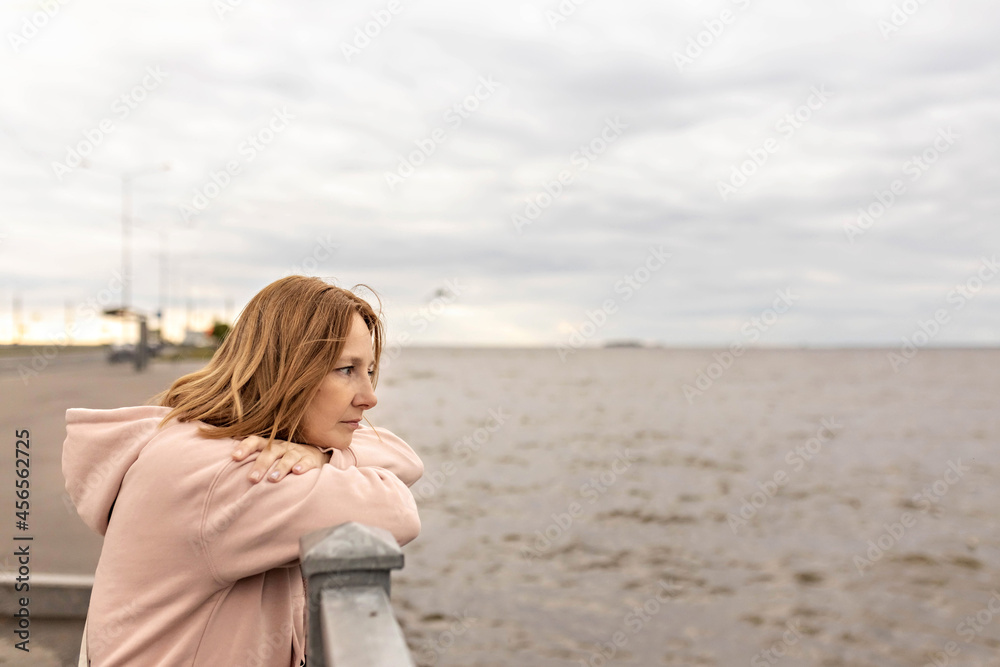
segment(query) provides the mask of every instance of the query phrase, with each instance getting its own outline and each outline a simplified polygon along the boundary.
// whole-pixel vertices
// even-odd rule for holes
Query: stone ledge
[[[23,597],[30,598],[29,610],[32,618],[71,619],[86,619],[94,579],[93,575],[77,575],[32,573],[28,581],[30,591],[18,591],[14,588],[18,583],[16,574],[4,573],[0,578],[0,614],[11,616],[20,609],[19,599]]]

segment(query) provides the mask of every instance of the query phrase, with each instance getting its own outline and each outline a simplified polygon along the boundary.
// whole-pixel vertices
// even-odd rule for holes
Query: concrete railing
[[[9,616],[17,612],[20,606],[19,601],[22,597],[30,598],[30,612],[33,618],[56,619],[86,619],[94,579],[93,575],[79,575],[30,573],[30,592],[18,591],[23,581],[19,582],[17,573],[2,573],[0,577],[0,615]]]
[[[391,569],[403,568],[404,557],[396,541],[388,531],[352,522],[310,533],[300,539],[301,568],[307,584],[308,667],[414,667],[414,663],[389,601]],[[85,619],[94,577],[86,575],[62,575],[31,573],[31,613],[33,618]],[[18,584],[16,572],[0,574],[0,614],[8,616],[17,613],[20,597],[26,594],[15,591]]]
[[[301,567],[307,588],[307,650],[308,667],[414,667],[414,663],[389,601],[391,569],[403,568],[403,555],[394,537],[386,530],[351,522],[307,534],[300,541]]]

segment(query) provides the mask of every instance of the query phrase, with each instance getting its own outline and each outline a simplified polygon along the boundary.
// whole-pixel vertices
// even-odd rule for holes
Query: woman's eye
[[[342,374],[346,376],[352,376],[357,367],[353,366],[348,366],[335,369],[335,371]],[[372,369],[367,371],[369,378],[373,378],[375,373],[374,369]]]

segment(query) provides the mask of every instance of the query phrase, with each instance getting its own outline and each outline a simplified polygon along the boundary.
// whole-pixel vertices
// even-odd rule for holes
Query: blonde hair
[[[157,404],[173,408],[163,420],[164,424],[171,419],[206,422],[201,432],[208,438],[242,438],[252,435],[299,442],[303,417],[320,383],[334,367],[350,329],[355,312],[361,316],[372,336],[375,362],[373,385],[377,382],[379,360],[384,339],[381,313],[354,293],[313,277],[289,276],[265,286],[245,307],[222,344],[205,367],[176,380],[170,388],[153,399]]]

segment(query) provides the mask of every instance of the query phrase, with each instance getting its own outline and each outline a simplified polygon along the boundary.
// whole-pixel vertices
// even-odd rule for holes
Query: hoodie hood
[[[124,477],[143,449],[157,432],[160,422],[170,412],[170,408],[161,406],[141,406],[109,410],[71,409],[66,411],[67,435],[63,445],[62,466],[68,494],[85,524],[103,536],[107,531],[110,513]]]

